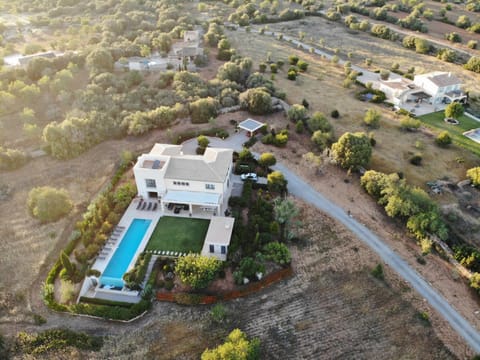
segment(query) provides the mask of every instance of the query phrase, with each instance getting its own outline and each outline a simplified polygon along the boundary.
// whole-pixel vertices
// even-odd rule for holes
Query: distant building
[[[18,58],[18,61],[21,66],[27,66],[30,61],[35,58],[55,58],[56,56],[55,52],[51,51],[46,52],[39,53],[23,56]]]

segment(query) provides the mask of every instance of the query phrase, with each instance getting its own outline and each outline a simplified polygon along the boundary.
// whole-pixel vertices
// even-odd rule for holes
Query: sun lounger
[[[145,209],[147,205],[147,204],[148,203],[144,202],[141,208],[141,210],[145,210]]]
[[[138,204],[136,208],[138,211],[141,206],[143,202],[143,200],[141,199]]]
[[[150,201],[148,204],[148,208],[147,209],[148,211],[151,210],[152,206],[152,204]]]
[[[96,258],[99,260],[104,260],[107,258],[105,257],[100,256]]]
[[[152,211],[155,211],[157,209],[158,203],[154,203]]]

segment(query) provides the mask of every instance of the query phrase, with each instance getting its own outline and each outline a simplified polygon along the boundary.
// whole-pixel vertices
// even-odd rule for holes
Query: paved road
[[[414,288],[438,313],[446,319],[457,333],[462,336],[475,352],[480,354],[480,333],[451,306],[443,296],[442,296],[430,285],[398,255],[383,242],[374,233],[351,217],[342,209],[327,199],[315,190],[308,184],[282,164],[277,164],[274,168],[282,172],[288,181],[289,193],[313,205],[339,221],[354,233],[361,240],[374,250],[382,259],[386,263]]]

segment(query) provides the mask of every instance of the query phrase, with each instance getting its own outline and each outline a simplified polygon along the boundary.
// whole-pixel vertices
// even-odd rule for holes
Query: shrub
[[[263,248],[266,259],[270,260],[280,265],[284,266],[290,264],[291,260],[291,256],[290,252],[288,248],[285,244],[277,242],[270,242]]]
[[[348,133],[343,134],[336,143],[332,145],[332,151],[335,161],[342,167],[348,169],[357,169],[360,167],[366,167],[370,161],[372,152],[372,146],[366,133]]]
[[[270,70],[272,74],[274,74],[278,72],[278,65],[274,63],[270,64]]]
[[[436,137],[435,141],[438,146],[442,147],[446,147],[452,143],[452,139],[448,131],[443,131]]]
[[[299,60],[297,64],[297,66],[301,72],[306,72],[308,67],[308,63],[302,60]]]
[[[471,180],[472,185],[477,186],[477,187],[480,186],[480,167],[473,167],[475,168],[470,168],[466,173],[467,177]]]
[[[421,125],[421,121],[413,118],[407,115],[405,116],[403,116],[400,121],[400,128],[403,130],[416,131]]]
[[[180,277],[181,281],[195,289],[199,289],[207,287],[210,282],[215,278],[221,266],[221,262],[218,259],[192,254],[178,258],[176,263],[175,270],[176,274]]]
[[[475,40],[469,40],[467,44],[467,47],[471,49],[477,49],[478,42]]]
[[[98,351],[103,346],[103,341],[101,337],[90,336],[90,335],[83,333],[79,333],[65,329],[50,329],[35,335],[31,335],[24,332],[21,332],[17,335],[16,342],[17,349],[19,350],[24,354],[39,355],[47,353],[51,351],[65,350],[69,347],[75,347],[83,350]]]
[[[384,280],[384,272],[382,264],[377,264],[372,270],[371,272],[372,276],[380,280]]]
[[[288,120],[295,123],[299,121],[299,120],[303,120],[306,119],[307,115],[307,110],[303,105],[295,104],[291,106],[287,112],[287,116]]]
[[[225,320],[227,316],[227,312],[225,306],[224,306],[221,304],[216,304],[212,309],[210,312],[211,317],[214,322],[217,323],[221,323]]]
[[[472,56],[469,60],[464,66],[465,69],[478,73],[480,73],[480,57]]]
[[[253,360],[260,359],[260,343],[258,339],[248,340],[247,336],[239,329],[234,329],[228,336],[224,344],[222,344],[213,349],[206,349],[201,356],[201,360],[226,359],[239,359],[237,360],[245,359],[245,360],[249,359]]]
[[[298,56],[294,55],[291,55],[288,57],[288,61],[290,65],[297,65],[297,64],[299,60]]]
[[[305,127],[303,121],[297,121],[296,126],[295,124],[295,129],[296,133],[300,134],[304,132]]]
[[[272,102],[271,95],[267,92],[265,88],[252,88],[254,89],[249,89],[240,95],[240,103],[242,108],[246,109],[253,114],[264,115],[272,112]]]
[[[336,119],[339,118],[340,115],[338,109],[337,111],[336,109],[331,112],[331,117]]]
[[[73,205],[68,194],[65,190],[61,189],[58,190],[54,188],[46,186],[47,187],[39,187],[32,189],[29,193],[27,201],[27,206],[32,216],[33,216],[43,222],[50,222],[55,221],[68,214],[72,209]]]
[[[0,170],[13,170],[18,168],[24,165],[28,160],[27,155],[22,151],[14,149],[8,149],[0,147]]]
[[[455,32],[453,32],[445,34],[445,38],[450,41],[456,43],[460,43],[462,40],[459,34]]]
[[[422,161],[422,155],[418,153],[415,153],[410,159],[410,163],[416,166],[420,166]]]
[[[376,110],[372,108],[371,108],[369,109],[368,109],[365,115],[363,120],[366,125],[373,128],[377,128],[380,126],[381,114]]]
[[[296,80],[297,74],[298,73],[294,70],[289,70],[287,74],[287,79],[292,81],[295,80]]]
[[[220,105],[218,100],[214,99],[210,97],[211,98],[206,98],[197,100],[189,104],[189,109],[192,123],[207,123],[211,118],[215,118],[218,113],[218,109]]]

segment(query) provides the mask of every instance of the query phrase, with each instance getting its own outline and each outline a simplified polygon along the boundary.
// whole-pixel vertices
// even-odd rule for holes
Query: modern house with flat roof
[[[160,201],[162,210],[172,210],[172,206],[183,206],[188,209],[190,214],[206,212],[211,212],[215,215],[222,214],[226,209],[226,204],[230,195],[232,186],[232,160],[233,150],[229,149],[207,148],[203,155],[185,155],[182,151],[182,145],[156,144],[149,153],[141,155],[133,169],[139,196],[145,199],[156,199]]]

